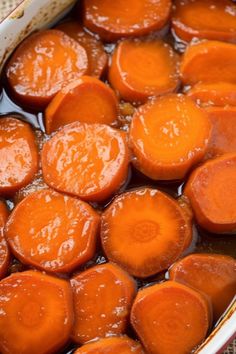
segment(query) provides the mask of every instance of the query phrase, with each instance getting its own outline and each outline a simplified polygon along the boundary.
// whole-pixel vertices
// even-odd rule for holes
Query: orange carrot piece
[[[174,354],[184,354],[189,353],[199,344],[204,340],[210,326],[210,310],[209,303],[203,295],[192,289],[184,285],[171,281],[166,282],[148,287],[140,290],[137,295],[131,311],[131,323],[137,333],[148,353],[157,354],[169,354],[173,353],[173,342],[174,344]]]
[[[223,81],[236,84],[236,68],[235,64],[236,60],[236,45],[234,44],[216,41],[203,41],[199,43],[190,45],[183,56],[180,67],[180,71],[183,83],[192,85],[199,82],[208,83],[215,83],[221,81]]]
[[[87,76],[82,76],[81,78],[69,84],[60,91],[56,95],[49,104],[45,112],[45,116],[46,132],[49,134],[64,125],[77,121],[85,123],[96,123],[109,124],[114,123],[118,115],[118,101],[115,94],[111,88],[106,85],[106,84],[95,78]]]
[[[140,107],[134,115],[130,129],[130,145],[135,157],[133,163],[137,169],[149,177],[156,180],[167,180],[182,179],[193,165],[199,162],[204,156],[206,152],[211,132],[211,126],[206,113],[202,110],[188,97],[181,95],[174,94],[161,97]]]
[[[90,124],[75,122],[64,127],[58,132],[44,145],[42,153],[42,166],[44,178],[47,184],[60,191],[75,195],[85,200],[96,201],[104,200],[116,192],[125,181],[128,173],[129,155],[125,133],[101,124]]]
[[[117,266],[111,263],[107,263],[92,267],[73,278],[71,282],[74,294],[75,321],[72,332],[72,340],[81,344],[96,338],[100,338],[112,335],[117,335],[121,334],[125,331],[132,302],[135,295],[136,287],[134,280],[125,272]]]
[[[9,218],[5,230],[6,238],[14,254],[22,263],[32,265],[46,271],[61,273],[70,272],[94,256],[96,247],[96,238],[98,231],[100,218],[90,205],[72,197],[65,196],[49,189],[36,192],[31,194],[20,202],[15,208]]]
[[[127,101],[142,103],[146,102],[148,98],[171,92],[175,90],[179,82],[178,68],[179,62],[179,58],[169,45],[159,40],[140,41],[134,40],[126,40],[119,43],[113,55],[111,65],[109,71],[109,81],[114,89],[118,91],[121,97]]]
[[[88,60],[88,74],[92,76],[98,77],[98,78],[102,76],[105,71],[107,67],[108,59],[107,55],[104,50],[102,42],[87,32],[85,32],[82,26],[76,21],[69,21],[58,25],[55,28],[62,31],[75,40],[85,49],[87,54]]]
[[[38,153],[36,145],[35,136],[32,130],[28,124],[13,117],[6,117],[0,119],[0,195],[11,195],[13,194],[22,187],[26,185],[32,180],[38,169]]]
[[[131,0],[127,1],[123,0],[117,0],[113,2],[109,0],[83,0],[83,17],[84,25],[91,31],[99,34],[100,37],[106,41],[113,41],[123,37],[138,36],[145,35],[152,31],[161,29],[165,25],[169,18],[171,9],[171,0]]]
[[[0,352],[3,354],[33,354],[41,354],[56,353],[67,343],[73,323],[73,315],[72,296],[70,287],[67,281],[53,277],[34,271],[25,271],[27,272],[16,273],[4,279],[0,283],[0,306],[1,310],[0,323]]]
[[[190,238],[192,233],[191,222],[186,217],[185,213],[177,202],[169,196],[155,189],[141,188],[123,194],[115,198],[102,216],[101,235],[102,245],[106,255],[109,260],[118,264],[122,267],[129,273],[135,276],[143,278],[153,275],[166,269],[179,257],[186,246],[186,240]]]
[[[180,38],[186,41],[189,41],[195,37],[202,39],[212,39],[226,41],[236,41],[236,5],[231,2],[233,1],[227,0],[176,0],[172,20],[172,27],[176,35]]]
[[[192,254],[176,262],[169,270],[170,279],[194,288],[208,295],[212,302],[214,318],[216,320],[220,317],[230,303],[236,293],[236,260],[228,256],[216,254]]]
[[[60,89],[67,83],[78,78],[87,72],[88,68],[88,64],[87,55],[85,49],[79,45],[76,41],[62,32],[57,30],[45,30],[33,34],[21,43],[12,56],[6,68],[6,74],[12,94],[22,103],[37,109],[44,108]]]
[[[141,346],[139,342],[133,340],[126,336],[115,337],[113,336],[109,338],[107,338],[101,339],[95,342],[92,342],[84,345],[77,349],[74,354],[120,354],[145,354],[145,353]]]
[[[232,154],[226,154],[222,156],[206,162],[192,172],[183,193],[189,198],[197,221],[202,227],[211,232],[217,233],[236,232],[236,211],[235,207],[236,199],[236,153]]]
[[[8,246],[6,240],[5,241],[4,229],[9,213],[5,203],[2,201],[0,201],[0,279],[2,279],[5,275],[7,271],[10,261],[10,254]]]

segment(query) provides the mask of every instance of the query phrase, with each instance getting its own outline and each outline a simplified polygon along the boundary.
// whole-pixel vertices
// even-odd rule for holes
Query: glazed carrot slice
[[[179,58],[169,45],[159,40],[150,40],[146,41],[136,40],[126,40],[119,43],[113,55],[111,65],[109,71],[109,81],[114,89],[116,89],[122,98],[128,101],[144,103],[150,97],[159,95],[174,91],[178,85],[178,70]]]
[[[74,354],[113,354],[117,353],[128,354],[145,354],[145,353],[141,346],[139,342],[133,340],[126,336],[115,337],[113,336],[109,338],[107,338],[101,339],[95,342],[92,342],[84,345],[77,349]]]
[[[169,196],[155,189],[141,188],[140,189],[129,191],[115,198],[102,216],[101,233],[102,245],[106,255],[109,260],[118,264],[122,267],[129,273],[135,276],[143,278],[153,275],[166,269],[179,257],[186,246],[187,239],[189,239],[192,232],[191,223],[186,217],[185,213],[177,202]]]
[[[169,270],[170,279],[194,288],[208,295],[212,302],[214,318],[216,320],[220,317],[230,303],[236,293],[236,260],[228,256],[216,254],[192,254],[175,263]]]
[[[117,335],[121,334],[125,331],[132,302],[135,295],[136,287],[134,280],[125,272],[117,266],[111,263],[107,263],[92,267],[76,276],[71,280],[74,296],[75,320],[72,332],[72,340],[78,343],[84,343],[96,338],[100,338],[112,335]]]
[[[204,340],[210,326],[210,309],[209,304],[205,297],[196,291],[182,284],[172,281],[166,281],[166,282],[147,287],[139,291],[132,307],[131,316],[131,323],[137,333],[148,353],[159,354],[168,354],[173,353],[173,342],[174,344],[174,354],[181,354],[189,353],[199,344]]]
[[[70,272],[83,263],[92,258],[95,252],[96,240],[96,236],[99,225],[99,217],[95,211],[86,203],[77,199],[63,195],[51,190],[43,190],[31,194],[20,202],[15,208],[9,218],[5,230],[6,238],[14,254],[22,263],[32,265],[41,269],[53,272]]]
[[[113,2],[109,0],[84,0],[83,3],[84,10],[83,17],[84,23],[87,28],[93,32],[98,33],[101,38],[107,41],[113,41],[123,37],[137,36],[144,35],[152,31],[161,29],[167,22],[170,14],[171,6],[171,0],[131,0],[127,1],[123,0],[117,0]]]
[[[114,123],[118,115],[118,101],[115,94],[112,89],[98,79],[87,76],[83,76],[79,79],[72,82],[62,89],[51,101],[45,111],[45,116],[46,132],[49,134],[64,125],[77,121],[88,123],[96,123],[109,124]]]
[[[28,124],[13,117],[0,118],[0,195],[11,195],[21,188],[29,183],[33,178],[38,168],[38,153],[35,140],[35,136],[32,130]]]
[[[5,203],[2,201],[0,201],[0,279],[4,277],[7,271],[10,261],[10,254],[8,246],[6,240],[5,241],[4,229],[9,213]]]
[[[44,108],[60,89],[68,82],[78,78],[87,72],[88,66],[87,54],[84,48],[79,45],[76,41],[62,32],[57,30],[46,30],[33,34],[23,41],[13,54],[6,68],[6,74],[11,91],[17,100],[26,105],[39,109]]]
[[[76,21],[70,21],[57,25],[55,28],[64,32],[78,42],[86,51],[88,59],[88,74],[97,77],[101,77],[105,71],[107,67],[108,59],[107,55],[105,52],[101,41],[100,41],[95,37],[84,31],[83,27]]]
[[[236,45],[228,43],[216,41],[203,41],[199,43],[190,45],[187,49],[183,57],[180,67],[180,71],[183,83],[192,85],[199,82],[210,83],[215,83],[221,81],[223,81],[236,84],[236,68],[235,64],[236,58]]]
[[[236,37],[236,7],[231,0],[226,0],[176,0],[172,20],[172,27],[177,36],[186,41],[190,41],[192,38],[196,37],[200,39],[213,39],[225,41],[235,41]]]
[[[73,322],[73,315],[72,296],[70,287],[67,281],[49,276],[35,271],[25,271],[27,272],[16,273],[4,279],[0,283],[0,306],[1,310],[0,323],[0,350],[2,354],[33,354],[45,354],[58,352],[68,341]]]
[[[182,179],[193,165],[200,161],[204,156],[206,152],[211,131],[211,126],[206,113],[202,110],[188,97],[181,95],[174,94],[161,97],[140,107],[135,114],[131,123],[130,132],[130,145],[135,157],[133,161],[135,167],[148,177],[157,180],[169,180]]]
[[[129,155],[125,133],[101,124],[88,124],[76,122],[64,127],[58,132],[44,145],[42,153],[42,165],[44,178],[47,184],[60,191],[75,195],[85,200],[96,201],[104,200],[118,190],[125,181],[128,173]]]
[[[236,211],[234,206],[236,201],[236,154],[226,154],[206,162],[196,169],[194,171],[187,182],[184,192],[190,201],[196,218],[198,222],[202,227],[211,232],[217,233],[236,232]]]

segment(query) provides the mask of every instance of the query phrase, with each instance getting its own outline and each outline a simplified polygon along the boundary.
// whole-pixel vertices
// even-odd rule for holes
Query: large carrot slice
[[[226,0],[176,0],[172,20],[172,25],[177,36],[186,41],[190,41],[192,38],[196,37],[200,39],[213,39],[225,41],[236,41],[236,7],[231,0]]]
[[[101,41],[100,41],[95,37],[84,31],[83,27],[76,21],[69,21],[58,25],[55,28],[64,32],[69,36],[76,40],[86,51],[88,59],[88,73],[93,76],[97,77],[101,77],[105,70],[107,66],[108,60],[107,55],[105,52]]]
[[[15,208],[9,218],[5,230],[7,240],[13,252],[23,263],[35,266],[41,269],[53,272],[69,272],[90,259],[95,254],[96,236],[99,225],[99,217],[93,209],[86,203],[72,197],[65,196],[51,190],[43,190],[31,194],[20,202]]]
[[[133,162],[136,168],[149,177],[158,180],[171,180],[183,178],[191,167],[202,159],[207,149],[211,131],[211,125],[205,112],[196,106],[196,104],[188,97],[181,95],[164,96],[142,106],[138,109],[133,118],[130,129],[130,146],[136,158]]]
[[[10,254],[9,250],[4,234],[4,229],[9,213],[5,203],[2,201],[0,201],[0,279],[4,277],[7,271],[9,265],[10,259]]]
[[[72,80],[77,79],[87,71],[88,67],[87,55],[85,49],[79,45],[76,41],[62,32],[57,30],[48,30],[34,33],[21,43],[12,56],[6,68],[6,74],[10,88],[15,97],[21,102],[34,108],[44,108],[59,90],[67,83]]]
[[[64,280],[59,279],[33,271],[27,271],[20,273],[16,273],[4,279],[0,283],[0,306],[1,310],[0,323],[0,350],[2,354],[33,354],[42,354],[55,353],[67,343],[73,323],[73,312],[71,290],[69,284]]]
[[[57,133],[44,145],[42,153],[42,165],[44,178],[47,184],[60,191],[76,195],[85,200],[96,201],[104,200],[114,193],[125,182],[128,173],[129,155],[125,133],[101,124],[88,124],[76,122],[68,125],[63,128]]]
[[[213,306],[213,314],[216,321],[226,309],[236,293],[236,260],[229,256],[214,254],[192,254],[175,263],[173,267],[171,267],[169,272],[171,281],[172,280],[179,282],[197,289],[208,295],[212,302]]]
[[[208,161],[194,171],[187,182],[184,192],[190,201],[196,218],[199,224],[208,231],[216,233],[235,232],[236,230],[236,211],[234,206],[236,202],[236,154],[226,154],[220,157]]]
[[[77,121],[88,123],[98,123],[111,124],[117,119],[118,113],[118,101],[115,94],[112,89],[98,79],[87,76],[83,76],[79,79],[72,82],[65,87],[52,99],[45,112],[46,132],[49,134],[64,125]]]
[[[122,98],[128,101],[135,102],[145,102],[150,97],[155,96],[174,91],[178,84],[178,70],[179,58],[169,45],[159,40],[140,41],[134,40],[126,40],[119,43],[113,55],[111,65],[109,71],[109,80],[111,84],[119,93]]]
[[[199,344],[204,340],[210,325],[210,311],[209,304],[204,296],[192,289],[184,285],[172,281],[168,281],[161,284],[157,284],[140,290],[134,302],[131,313],[131,322],[148,353],[157,354],[169,354],[173,353],[173,344],[175,354],[184,354],[189,353]]]
[[[128,318],[132,302],[135,295],[136,286],[134,280],[125,272],[117,266],[111,263],[107,263],[95,266],[79,274],[71,280],[72,286],[74,294],[75,321],[72,333],[72,338],[75,342],[84,343],[92,339],[121,334],[125,331]]]
[[[155,30],[161,29],[166,23],[169,17],[171,8],[171,0],[131,0],[127,1],[123,0],[117,0],[113,2],[109,0],[83,0],[84,12],[83,16],[84,20],[84,23],[87,28],[93,32],[98,33],[101,38],[107,41],[113,41],[122,37],[138,36],[143,35]]]
[[[138,277],[147,277],[166,269],[180,256],[192,232],[190,220],[186,218],[185,212],[183,211],[178,202],[158,190],[145,188],[141,188],[123,194],[115,198],[115,199],[105,211],[102,217],[101,234],[102,246],[109,260],[118,264],[125,269],[131,274]]]
[[[22,187],[28,184],[33,178],[38,168],[38,153],[36,145],[34,133],[33,132],[28,124],[13,117],[0,118],[0,195],[10,195],[14,193]]]
[[[120,353],[125,354],[145,354],[145,353],[141,346],[138,342],[133,340],[126,336],[114,337],[113,335],[113,337],[101,339],[95,342],[89,343],[82,346],[78,349],[76,350],[74,354],[116,354]]]
[[[231,83],[236,84],[236,68],[235,64],[236,58],[236,45],[217,41],[202,41],[202,42],[195,44],[190,45],[183,56],[182,62],[180,68],[181,75],[183,83],[192,85],[199,82],[209,83],[213,83],[223,81]]]

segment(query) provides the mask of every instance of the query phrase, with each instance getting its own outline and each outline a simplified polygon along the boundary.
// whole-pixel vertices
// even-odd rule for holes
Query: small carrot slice
[[[38,153],[36,145],[35,136],[32,130],[28,124],[13,117],[0,118],[0,195],[11,195],[31,181],[36,173],[38,168]]]
[[[189,353],[199,344],[204,340],[210,326],[210,309],[209,304],[205,297],[196,291],[182,284],[179,284],[173,281],[166,281],[166,282],[147,287],[139,291],[133,305],[131,312],[131,323],[137,333],[148,353],[157,354],[168,354],[173,353],[173,342],[174,344],[174,354],[181,354]]]
[[[85,200],[96,201],[104,200],[118,190],[125,181],[128,173],[129,155],[125,133],[101,124],[90,124],[75,122],[64,127],[58,132],[44,145],[42,153],[42,166],[44,178],[47,184],[60,191],[75,195]]]
[[[77,121],[88,123],[96,123],[109,124],[114,123],[118,115],[118,101],[115,94],[112,89],[98,79],[87,76],[82,76],[81,78],[69,84],[60,91],[56,95],[49,104],[45,111],[45,116],[46,132],[49,134],[64,125]]]
[[[189,41],[195,37],[202,39],[212,39],[226,41],[236,41],[236,6],[229,0],[180,0],[176,0],[172,20],[172,27],[177,36],[185,41]]]
[[[2,201],[0,201],[0,279],[4,277],[7,271],[10,261],[10,254],[8,246],[6,240],[5,241],[4,229],[9,213],[5,203]]]
[[[84,345],[77,349],[74,354],[116,354],[120,353],[125,354],[145,354],[145,353],[141,346],[139,342],[133,340],[126,336],[121,336],[119,337],[113,337],[101,339],[95,342],[92,342]]]
[[[65,345],[69,338],[73,322],[73,315],[72,296],[70,287],[67,281],[49,276],[36,271],[25,271],[27,272],[16,273],[4,279],[0,283],[0,306],[1,310],[0,323],[0,350],[2,354],[33,354],[42,354],[55,353]]]
[[[55,28],[62,31],[75,40],[85,49],[87,54],[88,60],[88,74],[97,77],[101,77],[105,71],[107,67],[108,59],[107,55],[105,52],[101,41],[100,41],[95,37],[84,31],[83,27],[76,21],[69,21],[58,25]]]
[[[134,280],[125,272],[117,266],[111,263],[107,263],[92,267],[76,276],[71,280],[74,296],[75,320],[72,332],[72,340],[78,343],[84,343],[96,338],[100,338],[108,336],[121,334],[125,331],[133,298],[135,297],[136,286]]]
[[[236,232],[236,212],[235,208],[236,198],[236,154],[226,154],[206,162],[196,169],[194,171],[187,182],[184,193],[189,199],[191,203],[195,216],[198,222],[202,227],[211,232],[217,233]]]
[[[236,260],[228,256],[216,254],[192,254],[178,261],[169,270],[170,279],[192,287],[208,295],[212,302],[214,318],[216,320],[220,317],[230,303],[236,293]]]
[[[202,159],[206,152],[211,132],[211,126],[206,113],[202,110],[188,97],[175,94],[161,97],[140,107],[135,114],[132,121],[130,129],[130,145],[135,157],[133,163],[137,169],[149,177],[156,180],[167,180],[182,179],[191,167]]]
[[[178,85],[178,70],[179,58],[169,45],[159,40],[150,40],[146,41],[136,40],[126,40],[119,43],[113,55],[111,65],[109,71],[109,81],[113,88],[117,90],[122,98],[128,101],[145,103],[149,97],[160,95],[174,91]]]
[[[236,84],[236,68],[235,64],[236,58],[236,45],[229,43],[214,41],[202,41],[200,43],[189,45],[182,59],[180,67],[180,71],[183,83],[192,85],[199,82],[210,83],[215,83],[221,81],[223,81]]]
[[[109,0],[83,0],[83,20],[86,27],[93,32],[98,33],[101,38],[107,41],[113,41],[123,37],[138,36],[145,35],[152,31],[161,29],[167,23],[171,9],[171,0],[131,0],[127,1],[123,0],[116,0],[114,3]]]
[[[12,94],[22,103],[37,109],[44,108],[60,89],[68,82],[78,78],[87,72],[88,66],[87,54],[84,48],[79,45],[76,41],[62,32],[57,30],[45,30],[33,34],[23,41],[13,54],[6,68],[6,74]]]
[[[190,220],[187,220],[185,213],[177,202],[169,196],[155,189],[141,188],[123,194],[115,198],[102,216],[101,235],[102,245],[106,255],[109,260],[118,264],[122,267],[129,273],[135,276],[143,278],[153,275],[166,269],[180,256],[186,245],[186,241],[190,236],[192,232]]]

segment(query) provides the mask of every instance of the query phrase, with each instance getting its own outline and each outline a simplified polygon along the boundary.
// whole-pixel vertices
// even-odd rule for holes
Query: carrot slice
[[[213,306],[213,310],[215,321],[219,318],[226,309],[236,293],[236,260],[229,256],[214,254],[192,254],[175,263],[169,270],[170,279],[192,287],[208,295],[212,302]]]
[[[174,91],[178,85],[178,70],[179,58],[169,45],[159,40],[140,41],[134,40],[126,40],[119,43],[113,55],[111,65],[109,71],[109,81],[113,87],[117,90],[122,98],[128,101],[144,103],[150,97],[155,96]]]
[[[96,236],[99,225],[99,217],[95,211],[86,203],[72,197],[65,196],[51,190],[43,190],[31,194],[20,202],[15,208],[9,218],[5,230],[7,240],[15,256],[24,263],[35,266],[41,269],[53,272],[69,272],[90,259],[95,254]]]
[[[236,45],[217,41],[202,41],[202,42],[195,44],[189,46],[183,56],[182,62],[180,67],[180,71],[182,78],[183,83],[192,85],[198,83],[198,82],[211,83],[219,82],[221,80],[231,83],[236,84],[236,68],[235,64],[236,58]]]
[[[33,34],[21,43],[12,56],[6,68],[6,75],[13,95],[22,103],[38,109],[44,108],[60,89],[68,82],[78,78],[87,72],[88,66],[87,54],[84,48],[80,46],[77,42],[62,32],[57,30],[47,30]]]
[[[88,59],[88,73],[93,76],[97,77],[101,77],[105,71],[107,67],[108,59],[107,55],[105,52],[101,41],[96,38],[88,33],[84,31],[83,27],[76,21],[68,21],[70,22],[65,22],[56,26],[56,29],[60,30],[64,32],[78,42],[86,51]]]
[[[0,283],[0,306],[1,310],[0,323],[0,350],[2,354],[33,354],[40,354],[55,353],[67,343],[73,323],[73,312],[71,290],[67,281],[49,276],[36,271],[25,271],[27,272],[16,273],[4,279]]]
[[[236,230],[236,211],[234,206],[236,202],[236,154],[226,154],[220,157],[208,161],[194,171],[187,182],[184,192],[190,201],[196,218],[199,224],[208,231],[216,233],[235,232]]]
[[[113,337],[101,339],[95,342],[89,343],[84,345],[78,349],[76,350],[74,354],[113,354],[117,353],[128,354],[145,354],[145,353],[141,346],[139,342],[133,340],[126,336],[123,336],[119,337]]]
[[[44,145],[42,153],[42,165],[44,178],[47,184],[60,191],[75,195],[85,200],[96,201],[104,200],[118,190],[125,181],[128,173],[129,155],[125,133],[101,124],[88,124],[76,122],[64,127],[58,132]]]
[[[211,131],[211,126],[206,113],[202,110],[188,97],[181,95],[170,95],[161,97],[140,107],[133,117],[130,130],[130,146],[136,158],[133,161],[136,168],[149,177],[156,180],[167,180],[182,179],[191,167],[202,159],[206,152]]]
[[[125,272],[117,266],[111,263],[107,263],[95,266],[79,274],[71,280],[74,296],[75,320],[72,332],[72,339],[78,343],[84,343],[92,339],[121,334],[125,331],[132,302],[135,295],[136,287],[134,280]]]
[[[14,193],[22,187],[28,184],[32,180],[38,169],[38,153],[35,140],[35,136],[32,130],[28,124],[13,117],[6,117],[0,119],[0,195],[10,195]]]
[[[4,277],[7,271],[10,261],[10,254],[8,246],[6,240],[5,241],[4,229],[9,213],[5,203],[2,201],[0,201],[0,279]]]
[[[175,3],[175,7],[172,19],[172,27],[177,36],[186,41],[189,41],[195,37],[202,39],[213,39],[225,41],[235,41],[236,37],[236,6],[229,0],[177,0]]]
[[[84,9],[83,16],[84,23],[87,28],[93,32],[98,33],[101,38],[107,41],[113,41],[123,37],[137,36],[144,35],[152,31],[161,29],[167,22],[170,14],[171,6],[171,0],[131,0],[127,1],[123,0],[117,0],[113,2],[109,0],[84,0],[83,5]]]
[[[205,297],[196,291],[184,285],[171,281],[166,282],[145,288],[139,291],[133,305],[131,313],[131,323],[137,333],[148,353],[158,354],[156,353],[167,354],[173,353],[173,342],[174,344],[174,354],[181,354],[189,353],[199,344],[204,340],[210,325],[210,307]]]
[[[155,189],[142,188],[122,194],[116,198],[105,211],[102,217],[101,232],[102,245],[106,255],[109,260],[118,264],[125,269],[131,274],[140,278],[151,276],[168,268],[181,254],[186,245],[186,241],[190,236],[192,231],[190,220],[187,220],[185,213],[177,202],[169,196]]]
[[[88,123],[98,123],[109,124],[114,123],[118,115],[118,101],[115,94],[112,89],[98,79],[87,76],[82,76],[81,78],[69,84],[60,91],[56,95],[49,104],[45,112],[45,116],[46,132],[49,134],[64,125],[77,121]]]

